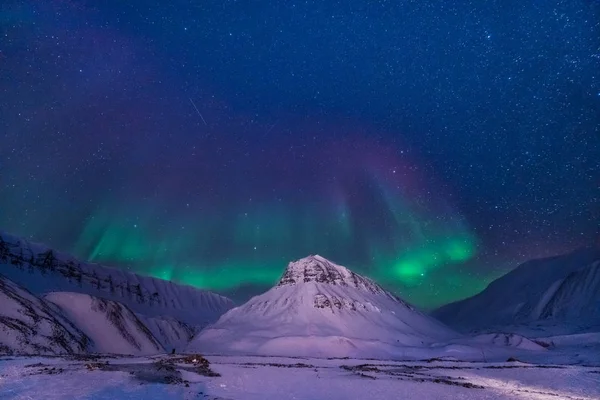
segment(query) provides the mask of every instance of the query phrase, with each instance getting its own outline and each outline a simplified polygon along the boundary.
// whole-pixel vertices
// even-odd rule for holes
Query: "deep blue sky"
[[[235,1],[20,1],[6,0],[0,6],[0,229],[27,236],[86,258],[215,289],[241,299],[267,287],[290,259],[317,252],[364,272],[418,304],[428,307],[476,292],[490,280],[528,258],[564,252],[597,240],[599,231],[600,137],[600,3],[596,1],[343,1],[339,2]],[[463,257],[453,257],[444,243],[455,240],[463,244]]]

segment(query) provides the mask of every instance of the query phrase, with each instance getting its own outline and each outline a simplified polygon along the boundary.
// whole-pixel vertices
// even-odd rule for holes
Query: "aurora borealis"
[[[368,276],[418,306],[429,308],[474,294],[515,265],[530,258],[566,252],[594,241],[598,237],[600,132],[600,3],[584,1],[539,4],[532,2],[355,2],[196,2],[179,0],[150,5],[145,2],[27,1],[8,0],[0,6],[0,229],[40,241],[88,260],[217,291],[240,301],[273,285],[289,261],[316,253]]]
[[[288,261],[310,254],[326,254],[392,287],[398,284],[417,288],[437,269],[467,261],[475,255],[476,239],[460,216],[451,212],[442,199],[430,199],[413,183],[424,179],[414,168],[414,162],[404,163],[408,157],[393,157],[393,152],[376,146],[372,148],[354,139],[344,143],[335,143],[328,147],[304,150],[311,155],[306,161],[296,160],[295,165],[275,180],[271,172],[267,190],[255,191],[267,173],[260,163],[243,161],[238,170],[245,171],[248,189],[234,188],[230,196],[226,195],[228,189],[222,182],[211,188],[210,193],[220,193],[226,201],[221,203],[199,196],[181,210],[168,211],[164,221],[156,217],[161,213],[151,207],[164,197],[160,194],[150,202],[148,208],[132,205],[125,207],[125,211],[110,208],[108,200],[105,210],[92,215],[87,221],[74,251],[92,261],[129,265],[145,274],[223,291],[236,287],[239,283],[267,287],[276,282]],[[287,168],[288,160],[284,158],[271,167],[280,172]],[[172,214],[194,215],[193,222],[183,218],[172,221]],[[268,160],[276,160],[278,156],[268,154]],[[131,211],[137,208],[134,219]]]

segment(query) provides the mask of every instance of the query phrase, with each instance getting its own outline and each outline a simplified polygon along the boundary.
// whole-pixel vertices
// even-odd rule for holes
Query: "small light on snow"
[[[195,358],[191,361],[195,363],[197,362],[197,359]]]
[[[222,388],[225,388],[227,386],[224,384],[220,384],[221,389]]]

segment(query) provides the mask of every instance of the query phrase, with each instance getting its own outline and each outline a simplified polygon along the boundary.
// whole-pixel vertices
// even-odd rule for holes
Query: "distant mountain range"
[[[434,311],[432,315],[452,327],[463,332],[501,329],[505,330],[520,326],[555,326],[568,333],[600,329],[600,248],[585,248],[565,255],[528,261],[489,284],[487,288],[480,293],[467,299],[446,305]]]

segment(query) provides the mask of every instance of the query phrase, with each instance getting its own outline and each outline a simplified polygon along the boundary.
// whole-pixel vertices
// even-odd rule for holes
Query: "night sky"
[[[317,253],[372,278],[414,304],[427,309],[474,294],[491,281],[529,258],[563,253],[598,240],[600,211],[600,1],[489,1],[201,1],[148,1],[2,0],[0,6],[0,229],[42,242],[85,259],[214,290],[241,301],[272,286],[290,260]]]

